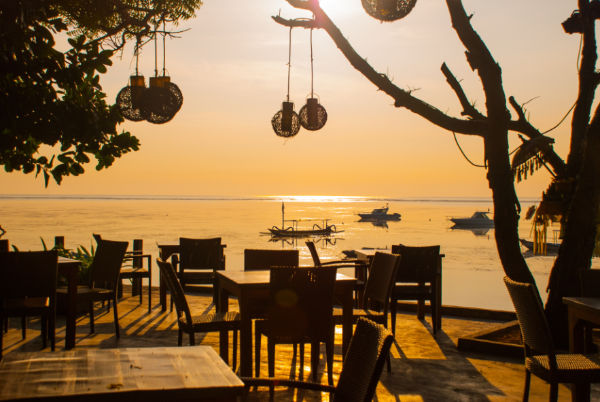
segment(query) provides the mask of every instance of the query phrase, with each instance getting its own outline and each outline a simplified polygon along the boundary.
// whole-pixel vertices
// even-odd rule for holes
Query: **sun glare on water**
[[[277,196],[270,196],[266,197],[276,200],[279,200],[287,202],[314,202],[318,203],[333,202],[353,202],[360,201],[364,199],[364,197],[354,196],[332,196],[310,195],[281,195]]]

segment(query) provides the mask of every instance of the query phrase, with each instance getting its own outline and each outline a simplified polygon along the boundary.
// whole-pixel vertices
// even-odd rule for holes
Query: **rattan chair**
[[[216,302],[216,288],[214,285],[216,278],[216,270],[225,270],[225,256],[223,252],[223,245],[220,238],[193,239],[191,238],[179,238],[180,249],[178,254],[172,255],[172,262],[173,266],[178,273],[179,279],[183,288],[187,290],[190,285],[210,285],[213,289],[213,302]]]
[[[58,266],[57,262],[58,258],[56,249],[48,251],[22,252],[0,252],[0,359],[2,355],[2,340],[7,317],[41,316],[41,335],[44,349],[47,345],[47,339],[50,338],[51,350],[55,349],[56,286]]]
[[[118,319],[117,301],[120,270],[128,246],[128,242],[114,241],[97,238],[98,246],[90,267],[90,283],[86,286],[78,286],[77,291],[77,302],[87,302],[89,306],[90,326],[90,333],[95,333],[94,318],[94,302],[101,301],[108,301],[108,308],[112,301],[116,337],[120,339],[120,333]],[[66,287],[57,288],[57,293],[64,294],[66,298],[67,291]]]
[[[183,333],[189,334],[189,341],[190,345],[195,345],[195,333],[218,332],[222,333],[232,331],[233,333],[233,366],[235,370],[237,359],[237,339],[240,326],[240,316],[238,312],[215,313],[205,313],[198,315],[192,315],[182,286],[178,278],[172,263],[161,259],[156,260],[160,270],[161,276],[165,282],[175,304],[178,321],[178,346],[182,346],[182,341]],[[227,356],[220,356],[227,362]]]
[[[329,384],[333,384],[333,375],[334,329],[332,317],[333,301],[333,295],[337,268],[299,268],[282,267],[270,269],[270,299],[266,319],[255,321],[255,376],[260,377],[260,355],[262,334],[268,338],[268,372],[270,377],[274,377],[275,355],[275,344],[302,344],[311,343],[311,365],[313,378],[316,382],[319,357],[319,344],[325,342]],[[303,362],[304,348],[300,347],[300,369],[303,370]]]
[[[340,268],[354,268],[354,275],[357,280],[354,288],[355,292],[355,305],[358,306],[362,305],[362,293],[363,295],[367,274],[367,264],[364,260],[356,258],[349,258],[338,260],[334,260],[322,262],[320,258],[314,242],[312,241],[306,241],[305,243],[312,257],[314,265],[318,267],[323,266],[330,266],[334,265]]]
[[[368,402],[372,401],[383,369],[384,359],[388,356],[393,339],[393,335],[383,326],[367,319],[362,318],[358,321],[346,355],[336,388],[330,385],[284,379],[254,378],[242,378],[247,388],[254,386],[269,386],[271,391],[276,386],[282,386],[309,389],[324,392],[331,392],[331,401],[356,402]]]
[[[244,271],[253,270],[267,270],[274,267],[299,267],[299,253],[297,249],[289,250],[259,249],[244,249]]]
[[[594,382],[600,382],[600,360],[598,355],[570,354],[556,354],[550,328],[545,315],[541,299],[537,290],[532,284],[517,282],[505,276],[504,281],[507,287],[515,309],[520,327],[523,340],[525,359],[525,380],[523,400],[527,402],[529,393],[530,379],[532,373],[550,384],[550,401],[556,401],[558,397],[558,383],[588,384]]]
[[[390,311],[391,315],[392,331],[395,335],[397,300],[417,300],[417,316],[419,320],[424,320],[424,309],[426,299],[430,302],[432,321],[432,329],[434,334],[441,329],[441,261],[440,246],[411,247],[402,245],[393,245],[391,250],[393,254],[400,254],[402,257],[392,290]]]
[[[363,305],[357,309],[353,309],[353,320],[356,322],[359,318],[363,317],[376,322],[387,328],[388,324],[388,316],[390,295],[396,274],[401,260],[401,256],[387,253],[376,252],[371,263],[363,297]],[[341,326],[343,322],[343,310],[340,308],[334,308],[334,323]],[[391,371],[391,364],[388,356],[388,371]]]

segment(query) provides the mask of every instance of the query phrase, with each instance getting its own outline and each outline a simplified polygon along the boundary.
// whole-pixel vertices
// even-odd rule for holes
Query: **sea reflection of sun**
[[[364,200],[364,197],[354,196],[334,196],[312,195],[274,195],[272,196],[268,196],[267,198],[289,202],[314,202],[318,203],[329,202],[354,202]]]

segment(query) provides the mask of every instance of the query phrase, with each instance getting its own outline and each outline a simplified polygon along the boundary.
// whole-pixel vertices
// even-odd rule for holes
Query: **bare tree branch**
[[[441,67],[441,70],[450,86],[456,94],[463,108],[463,112],[460,114],[468,116],[474,119],[485,119],[484,115],[480,113],[468,99],[462,87],[451,71],[444,62]]]
[[[325,30],[353,67],[360,72],[380,90],[393,98],[397,107],[403,107],[419,115],[438,126],[457,133],[482,136],[487,130],[487,120],[461,119],[450,116],[421,99],[412,96],[410,92],[402,89],[393,84],[387,75],[378,72],[363,58],[356,52],[338,28],[321,8],[316,0],[285,0],[293,7],[311,11],[314,15],[314,22],[308,22],[304,20],[290,20],[277,16],[272,18],[280,24],[289,27],[320,28]]]

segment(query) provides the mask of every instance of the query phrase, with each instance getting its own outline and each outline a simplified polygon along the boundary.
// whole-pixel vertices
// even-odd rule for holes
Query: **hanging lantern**
[[[405,17],[414,7],[416,3],[416,0],[361,0],[364,10],[371,16],[381,21],[394,21]]]
[[[286,101],[282,103],[282,109],[275,114],[272,119],[272,126],[276,134],[276,135],[287,138],[295,136],[299,132],[300,126],[300,119],[297,113],[293,110],[294,106],[293,102]]]
[[[136,75],[130,76],[130,85],[125,87],[120,90],[116,98],[116,103],[120,112],[124,118],[133,121],[140,121],[145,119],[140,109],[140,103],[144,96],[146,89],[144,76]]]
[[[182,106],[183,98],[182,94],[177,85],[170,82],[170,77],[166,76],[150,77],[150,86],[146,91],[143,98],[140,103],[141,113],[144,119],[151,123],[158,124],[166,123],[172,119]]]
[[[321,129],[325,124],[327,120],[327,113],[324,107],[319,103],[317,98],[311,98],[313,97],[307,99],[307,103],[300,109],[299,113],[300,123],[302,126],[304,128],[311,131],[315,131]]]

